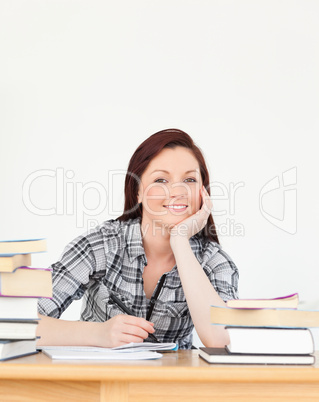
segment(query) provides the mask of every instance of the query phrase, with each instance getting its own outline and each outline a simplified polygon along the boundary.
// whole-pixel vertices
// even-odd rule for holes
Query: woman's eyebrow
[[[161,169],[159,170],[155,170],[152,172],[151,173],[151,174],[159,172],[163,172],[164,173],[169,174],[171,173],[166,170],[161,170]],[[189,170],[185,172],[185,174],[194,173],[198,173],[199,169],[192,169],[194,170]]]

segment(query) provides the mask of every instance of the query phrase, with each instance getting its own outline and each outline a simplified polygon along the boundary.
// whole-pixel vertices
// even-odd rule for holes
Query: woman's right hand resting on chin
[[[37,334],[40,338],[37,343],[38,346],[85,346],[108,347],[114,347],[126,344],[132,342],[142,342],[151,334],[155,332],[154,328],[154,324],[140,317],[136,317],[128,315],[118,315],[104,322],[68,321],[45,316],[39,314],[40,321],[37,330]]]

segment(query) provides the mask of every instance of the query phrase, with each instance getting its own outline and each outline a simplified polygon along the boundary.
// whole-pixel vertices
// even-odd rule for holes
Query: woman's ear
[[[137,196],[137,200],[139,204],[142,202],[142,197],[140,193],[140,191]]]

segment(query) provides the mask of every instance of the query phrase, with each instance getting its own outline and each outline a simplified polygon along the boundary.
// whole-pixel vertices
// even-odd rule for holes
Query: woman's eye
[[[196,182],[196,179],[192,178],[189,178],[185,179],[185,182]]]
[[[158,178],[160,179],[156,179],[155,182],[158,183],[165,183],[166,181],[166,179]]]

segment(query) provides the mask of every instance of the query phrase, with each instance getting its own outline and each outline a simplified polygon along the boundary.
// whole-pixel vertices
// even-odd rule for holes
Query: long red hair
[[[199,164],[202,181],[204,186],[210,195],[209,174],[202,152],[192,139],[188,134],[178,129],[167,129],[158,132],[152,135],[139,145],[130,160],[125,180],[125,202],[123,214],[117,218],[120,221],[128,221],[126,220],[142,217],[142,205],[137,202],[140,180],[142,175],[153,158],[157,156],[164,148],[174,148],[178,146],[184,147],[192,151]],[[212,214],[210,214],[206,225],[200,233],[206,238],[219,244],[219,242]]]

